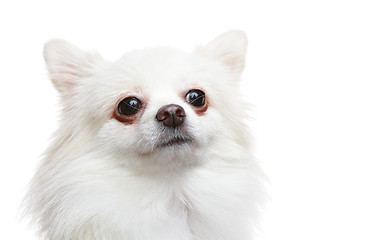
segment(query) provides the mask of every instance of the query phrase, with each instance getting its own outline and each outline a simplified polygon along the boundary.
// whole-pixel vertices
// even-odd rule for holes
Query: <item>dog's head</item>
[[[245,34],[239,31],[230,31],[221,35],[207,45],[196,48],[193,53],[185,53],[169,48],[158,48],[138,50],[127,53],[116,62],[106,62],[97,54],[85,52],[62,40],[53,40],[46,44],[44,53],[51,80],[61,94],[64,109],[62,125],[59,131],[61,145],[73,145],[70,149],[79,149],[89,146],[91,151],[116,159],[129,166],[167,165],[171,162],[180,162],[184,165],[195,164],[201,161],[208,152],[209,146],[216,147],[215,141],[222,141],[226,145],[228,140],[236,142],[241,140],[239,126],[243,124],[239,114],[243,112],[242,102],[239,96],[238,82],[243,69],[247,42]]]

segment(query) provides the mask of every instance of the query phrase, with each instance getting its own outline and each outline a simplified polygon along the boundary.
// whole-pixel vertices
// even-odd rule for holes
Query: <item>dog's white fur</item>
[[[243,32],[234,30],[224,33],[208,44],[197,48],[190,54],[163,47],[131,51],[115,62],[106,62],[99,54],[85,52],[62,40],[52,40],[45,45],[44,56],[51,79],[61,96],[63,109],[60,126],[33,179],[27,199],[29,213],[44,239],[60,240],[65,239],[158,240],[251,240],[259,205],[263,200],[262,174],[250,151],[250,135],[243,121],[245,117],[245,105],[240,95],[239,83],[244,64],[247,40]],[[185,129],[194,137],[194,143],[181,146],[157,149],[154,144],[165,136],[155,117],[158,110],[164,105],[173,103],[182,106],[186,113]],[[117,100],[124,95],[135,95],[145,102],[145,109],[138,121],[133,124],[124,124],[111,117]],[[183,97],[190,89],[204,88],[209,105],[205,114],[199,116]]]

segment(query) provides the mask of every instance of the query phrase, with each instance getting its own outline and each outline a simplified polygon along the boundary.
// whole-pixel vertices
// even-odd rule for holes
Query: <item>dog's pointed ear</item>
[[[81,79],[90,77],[93,73],[94,67],[97,64],[102,61],[102,57],[98,54],[94,53],[85,52],[68,42],[63,40],[58,39],[54,39],[46,43],[44,47],[44,57],[50,77],[56,89],[63,94],[69,93],[75,85],[76,86]]]
[[[195,49],[196,53],[202,56],[213,58],[218,60],[230,68],[230,69],[240,73],[243,71],[245,63],[245,57],[248,43],[246,34],[242,31],[238,30],[232,30],[222,34],[204,46],[200,46]]]

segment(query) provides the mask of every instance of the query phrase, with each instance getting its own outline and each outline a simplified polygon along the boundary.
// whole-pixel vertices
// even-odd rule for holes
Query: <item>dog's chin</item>
[[[134,168],[138,169],[141,171],[157,171],[161,172],[164,168],[169,171],[173,170],[177,171],[188,167],[197,165],[203,161],[205,153],[201,139],[200,139],[188,132],[162,132],[161,134],[141,146],[136,153],[138,155],[132,163]]]

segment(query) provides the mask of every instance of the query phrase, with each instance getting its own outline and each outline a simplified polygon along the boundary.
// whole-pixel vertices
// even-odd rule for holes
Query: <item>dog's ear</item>
[[[99,62],[103,62],[101,56],[95,53],[84,52],[75,46],[71,44],[66,41],[58,39],[54,39],[46,43],[44,47],[44,57],[50,77],[56,89],[63,94],[70,93],[74,86],[78,85],[79,81],[83,79],[89,78],[93,73],[95,67]]]
[[[243,71],[245,63],[245,57],[248,43],[246,34],[242,31],[238,30],[232,30],[222,34],[206,45],[197,47],[195,51],[199,55],[216,59],[220,61],[231,69],[240,73]]]

